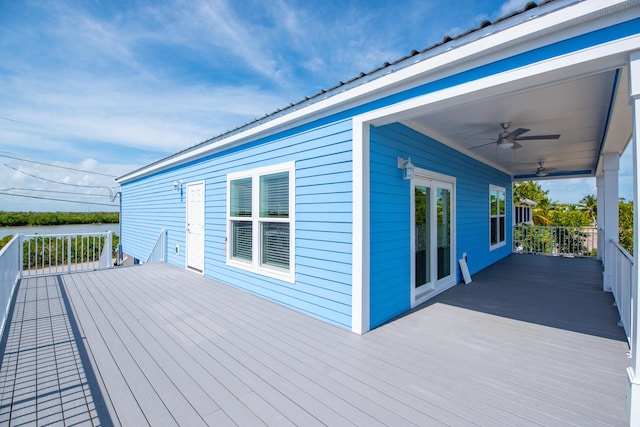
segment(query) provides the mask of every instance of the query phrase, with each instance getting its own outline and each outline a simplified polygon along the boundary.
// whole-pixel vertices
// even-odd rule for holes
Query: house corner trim
[[[369,146],[370,124],[354,118],[352,130],[353,176],[352,246],[352,333],[363,334],[370,330],[370,279],[369,275],[370,269],[369,264],[370,250],[369,243],[370,239],[369,234],[370,229],[369,220]]]

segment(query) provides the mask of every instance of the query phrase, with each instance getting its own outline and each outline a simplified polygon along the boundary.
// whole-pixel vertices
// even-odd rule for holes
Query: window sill
[[[506,246],[506,241],[502,241],[504,242],[500,242],[494,245],[490,246],[489,250],[492,251],[496,249],[498,249],[502,247]]]

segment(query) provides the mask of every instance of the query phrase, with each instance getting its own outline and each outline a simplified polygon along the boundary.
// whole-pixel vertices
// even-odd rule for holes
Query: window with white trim
[[[229,174],[227,178],[228,196],[228,235],[227,264],[250,270],[265,275],[291,281],[293,280],[293,251],[294,233],[293,226],[294,186],[294,162],[237,173]]]
[[[506,188],[490,185],[489,192],[490,228],[490,250],[506,245]]]

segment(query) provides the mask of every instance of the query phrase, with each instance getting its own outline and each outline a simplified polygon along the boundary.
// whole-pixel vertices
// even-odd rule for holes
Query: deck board
[[[403,425],[506,426],[535,425],[556,426],[625,425],[627,345],[609,294],[602,292],[600,264],[592,260],[564,259],[514,255],[474,276],[472,284],[455,287],[393,321],[361,336],[199,275],[169,265],[154,264],[96,272],[60,275],[91,365],[112,420],[115,425]],[[0,372],[0,402],[14,402],[13,412],[0,405],[0,423],[9,415],[22,422],[34,416],[31,396],[36,395],[42,421],[55,421],[60,414],[83,421],[83,411],[97,416],[89,386],[47,394],[67,384],[64,374],[82,375],[77,353],[65,351],[60,337],[54,351],[29,360],[27,351],[16,364],[17,340],[7,342]],[[64,319],[64,305],[51,287],[41,287],[35,278],[24,281],[9,331],[22,336],[22,345],[52,342],[52,330],[66,331],[57,324]],[[27,328],[31,319],[40,319],[41,328],[36,334]],[[67,340],[74,342],[74,332],[66,325]],[[39,364],[38,379],[27,375]],[[51,366],[57,366],[57,377],[49,373]],[[27,306],[24,301],[38,302],[37,307]]]
[[[3,353],[0,375],[2,391],[0,399],[0,422],[4,425],[38,424],[43,425],[92,425],[98,421],[100,405],[91,389],[92,380],[83,366],[77,340],[72,329],[72,319],[66,309],[58,282],[54,276],[46,276],[23,281],[19,287]],[[102,425],[111,425],[107,416]]]

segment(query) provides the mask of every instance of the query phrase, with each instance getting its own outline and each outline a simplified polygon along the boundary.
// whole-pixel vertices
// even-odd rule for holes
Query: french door
[[[411,289],[412,305],[416,305],[434,295],[455,284],[455,254],[454,250],[455,234],[455,200],[454,195],[455,183],[454,179],[442,181],[443,175],[434,180],[426,170],[421,176],[418,172],[412,182],[412,210],[411,221],[412,225],[411,260]]]

